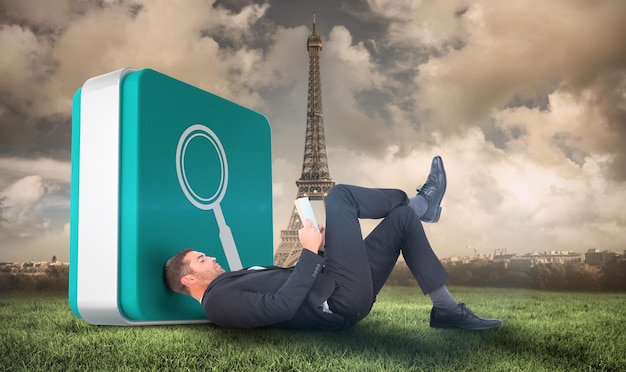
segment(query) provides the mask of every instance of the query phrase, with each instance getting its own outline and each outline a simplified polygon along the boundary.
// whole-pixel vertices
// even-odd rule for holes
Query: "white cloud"
[[[0,185],[0,198],[2,202],[0,206],[0,260],[35,260],[48,259],[54,255],[66,261],[69,241],[69,222],[60,227],[58,223],[69,220],[69,200],[67,196],[69,184],[70,165],[66,162],[61,162],[49,159],[40,159],[36,160],[13,158],[0,158],[0,172],[5,178],[1,181],[15,180],[5,185]],[[30,175],[21,176],[25,173]]]
[[[30,205],[37,204],[48,192],[47,187],[43,184],[41,176],[37,175],[27,176],[20,179],[11,185],[10,185],[2,191],[2,195],[8,199],[8,206],[19,205]]]
[[[324,44],[323,53],[323,60],[330,63],[329,70],[342,75],[341,84],[346,86],[355,91],[371,89],[381,89],[384,83],[388,82],[386,76],[377,70],[376,65],[372,62],[372,57],[362,42],[354,44],[349,30],[343,26],[334,26],[331,31],[328,42]]]
[[[69,240],[70,234],[70,223],[65,223],[63,227],[62,236],[63,237]]]
[[[244,6],[239,13],[234,13],[221,8],[217,8],[217,11],[212,14],[211,18],[213,25],[224,28],[225,30],[224,35],[230,38],[240,39],[244,36],[249,35],[253,32],[250,27],[250,25],[255,23],[264,16],[269,7],[269,3],[263,4],[251,4]]]
[[[42,177],[38,175],[33,175],[21,178],[0,192],[0,197],[3,201],[1,212],[0,227],[0,234],[5,235],[23,237],[29,237],[47,229],[50,225],[50,220],[40,212],[40,204],[42,200],[48,192],[48,188],[44,183]]]
[[[30,159],[10,157],[0,157],[0,172],[3,176],[0,180],[0,187],[7,186],[2,184],[2,181],[14,181],[16,178],[21,177],[25,174],[31,174],[39,175],[49,183],[54,185],[59,184],[69,185],[71,170],[71,166],[70,162],[64,161],[60,161],[48,158]]]

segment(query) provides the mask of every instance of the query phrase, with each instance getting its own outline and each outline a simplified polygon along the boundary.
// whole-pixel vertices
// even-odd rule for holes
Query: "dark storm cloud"
[[[69,114],[34,115],[29,110],[29,104],[12,104],[11,99],[2,99],[0,106],[0,156],[14,156],[26,158],[35,158],[48,157],[59,160],[69,160],[71,140],[71,118]],[[11,92],[3,92],[0,88],[0,97],[7,97]]]

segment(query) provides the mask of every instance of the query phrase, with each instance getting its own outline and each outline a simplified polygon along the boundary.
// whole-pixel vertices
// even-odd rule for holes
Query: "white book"
[[[300,219],[304,225],[307,218],[312,221],[313,225],[319,233],[319,228],[312,206],[308,197],[303,197],[295,200],[294,201],[295,206],[299,215]]]

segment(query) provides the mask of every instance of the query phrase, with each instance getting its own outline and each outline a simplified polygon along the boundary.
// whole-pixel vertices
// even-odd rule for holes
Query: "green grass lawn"
[[[501,318],[504,322],[503,328],[485,331],[466,331],[454,329],[432,329],[427,325],[431,302],[415,288],[387,287],[382,292],[371,314],[352,330],[336,333],[284,330],[259,330],[247,331],[222,329],[207,324],[199,325],[127,327],[92,326],[74,317],[69,308],[65,296],[25,295],[0,295],[0,370],[49,371],[87,370],[91,371],[130,370],[302,371],[313,370],[377,371],[464,370],[487,371],[626,371],[626,294],[559,293],[512,289],[488,289],[452,287],[451,292],[457,300],[465,302],[479,315]]]

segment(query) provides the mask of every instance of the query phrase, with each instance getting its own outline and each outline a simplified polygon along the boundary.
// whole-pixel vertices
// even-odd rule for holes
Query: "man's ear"
[[[195,278],[191,275],[188,274],[182,277],[181,278],[181,283],[186,286],[189,287],[191,287],[196,282]]]

